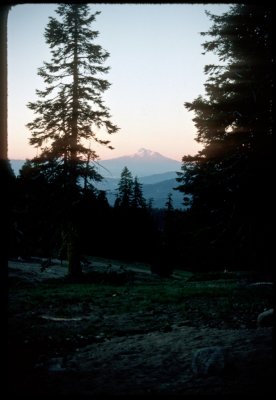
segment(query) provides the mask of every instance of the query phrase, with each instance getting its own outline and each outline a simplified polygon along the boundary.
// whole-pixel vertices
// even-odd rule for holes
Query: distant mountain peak
[[[181,164],[179,161],[169,158],[157,152],[144,148],[140,148],[137,152],[131,155],[123,156],[107,160],[100,160],[98,167],[99,173],[104,176],[120,177],[122,170],[126,165],[134,176],[142,177],[176,171],[180,170]],[[23,160],[11,160],[12,166],[17,176],[24,162]]]
[[[133,159],[139,161],[144,161],[155,162],[169,160],[175,162],[179,162],[175,160],[167,157],[158,152],[153,151],[149,149],[144,148],[140,148],[137,152],[131,155],[126,156],[123,158],[129,159]]]
[[[156,156],[160,157],[161,155],[161,154],[145,148],[140,148],[137,153],[134,154],[134,156],[143,157],[141,158],[147,157],[145,158],[152,157],[156,157]]]

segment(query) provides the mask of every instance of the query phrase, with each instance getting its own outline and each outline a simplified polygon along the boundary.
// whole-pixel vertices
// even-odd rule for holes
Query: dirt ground
[[[9,351],[9,395],[17,397],[27,396],[38,398],[44,397],[51,398],[55,397],[94,398],[98,396],[152,396],[217,395],[221,396],[234,394],[266,396],[272,394],[274,390],[273,328],[259,328],[255,325],[249,328],[242,324],[232,329],[198,323],[191,315],[185,320],[170,306],[161,306],[154,310],[150,310],[146,313],[128,312],[117,315],[104,308],[91,307],[85,312],[79,312],[77,317],[59,318],[52,315],[51,310],[38,309],[30,321],[38,320],[44,323],[66,329],[75,333],[85,328],[85,324],[93,322],[99,327],[103,324],[111,329],[112,335],[102,334],[100,329],[94,339],[87,342],[83,336],[75,343],[70,343],[66,351],[49,352],[30,344],[25,338],[23,343],[13,343]],[[231,355],[229,365],[217,373],[209,373],[203,376],[195,374],[192,369],[192,360],[196,350],[212,346],[219,346]],[[51,267],[41,274],[38,265],[13,261],[9,266],[9,278],[34,285],[50,278],[59,278],[65,275],[67,271],[66,266]],[[139,267],[135,270],[141,279],[158,279]],[[11,330],[15,322],[28,316],[18,313],[12,317],[10,322]],[[93,267],[102,268],[96,262]],[[123,268],[118,265],[111,268]]]

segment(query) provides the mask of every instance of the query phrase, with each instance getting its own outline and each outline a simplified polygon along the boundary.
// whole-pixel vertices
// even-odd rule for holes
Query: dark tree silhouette
[[[272,208],[270,190],[272,178],[272,21],[272,11],[268,5],[251,5],[240,4],[231,6],[230,11],[220,16],[208,14],[213,23],[210,31],[201,34],[211,38],[202,45],[206,52],[213,52],[219,56],[220,65],[206,65],[205,72],[208,76],[205,86],[206,90],[205,97],[200,96],[192,102],[186,102],[185,107],[196,114],[194,120],[197,130],[197,141],[205,146],[195,157],[183,156],[182,171],[179,175],[179,190],[192,194],[195,227],[201,232],[196,239],[205,241],[207,247],[214,248],[213,260],[232,262],[226,254],[233,256],[232,266],[262,265],[267,258],[268,245],[271,229],[268,222]],[[223,259],[218,258],[219,250],[223,253]]]
[[[124,167],[121,173],[120,180],[118,184],[117,195],[116,201],[114,206],[126,209],[131,207],[132,200],[133,196],[133,178],[131,173],[127,167]]]
[[[90,15],[88,4],[60,4],[56,11],[58,18],[51,17],[45,31],[45,39],[51,50],[52,57],[51,62],[44,62],[44,66],[40,68],[38,73],[43,79],[46,86],[45,90],[37,90],[38,101],[29,103],[28,107],[38,115],[28,126],[32,133],[30,144],[42,150],[40,154],[31,161],[41,168],[41,172],[47,177],[48,181],[57,182],[66,194],[65,199],[66,203],[64,207],[67,211],[66,224],[66,234],[69,268],[69,273],[72,277],[77,276],[81,273],[77,242],[78,232],[74,224],[77,209],[76,205],[82,183],[87,190],[87,181],[102,179],[96,172],[91,162],[99,157],[89,144],[93,141],[112,148],[109,140],[101,140],[95,131],[103,129],[109,134],[116,132],[119,128],[110,122],[110,114],[101,97],[102,93],[108,89],[111,84],[106,80],[101,78],[101,74],[106,74],[110,68],[102,66],[110,55],[94,42],[98,35],[97,31],[92,30],[91,26],[99,12]]]
[[[6,210],[9,210],[8,218],[3,218],[3,227],[6,232],[10,232],[11,220],[10,206],[13,199],[12,194],[15,178],[12,169],[8,160],[8,147],[7,124],[7,48],[7,27],[8,13],[12,5],[4,5],[6,4],[0,6],[0,171],[1,189],[2,193],[1,197],[3,210],[5,210],[4,215],[7,215]],[[0,263],[3,268],[0,269],[6,273],[8,262],[8,254],[5,250],[8,248],[7,237],[10,235],[3,235],[2,244],[3,249],[0,255]],[[5,220],[8,225],[5,225]]]
[[[167,213],[171,213],[169,212],[173,211],[174,207],[173,206],[172,193],[169,193],[167,199],[166,203],[165,204],[166,209]]]
[[[139,181],[137,175],[134,179],[133,184],[133,194],[131,203],[132,207],[136,209],[141,208],[145,208],[146,206],[146,201],[144,197],[143,196],[143,190],[142,185]]]
[[[114,205],[113,214],[113,241],[116,257],[123,258],[133,261],[150,261],[156,237],[156,229],[149,209],[143,196],[143,188],[137,177],[133,178],[129,169],[125,166],[122,171],[117,190],[117,198]]]
[[[0,161],[1,165],[5,163],[7,159],[8,150],[7,129],[7,25],[8,13],[11,7],[10,5],[5,5],[0,8],[0,46],[1,51],[0,64],[0,91],[1,95],[0,104],[0,110],[1,114],[0,123]]]

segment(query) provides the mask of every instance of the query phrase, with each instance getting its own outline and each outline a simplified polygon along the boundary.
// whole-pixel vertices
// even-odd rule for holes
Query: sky
[[[111,55],[104,64],[111,69],[104,76],[112,85],[102,96],[112,116],[111,121],[121,129],[109,137],[114,150],[95,144],[93,148],[103,160],[136,153],[142,147],[158,152],[167,157],[180,161],[184,155],[195,154],[202,147],[195,141],[196,131],[193,121],[194,114],[184,107],[184,101],[192,102],[199,94],[204,95],[204,84],[207,78],[204,74],[204,66],[218,61],[214,54],[203,55],[202,43],[207,39],[199,34],[208,30],[212,24],[204,10],[220,15],[229,9],[230,4],[165,4],[118,4],[90,3],[91,12],[101,11],[92,27],[100,33],[94,44],[100,44]],[[45,42],[44,33],[50,16],[57,17],[55,10],[59,4],[21,4],[12,7],[8,19],[8,142],[10,159],[22,159],[31,158],[37,155],[37,150],[29,144],[31,133],[25,126],[36,117],[28,108],[26,103],[38,100],[36,89],[46,88],[42,78],[37,75],[38,68],[51,60],[51,54],[48,46]],[[106,139],[105,135],[101,134],[100,139]]]

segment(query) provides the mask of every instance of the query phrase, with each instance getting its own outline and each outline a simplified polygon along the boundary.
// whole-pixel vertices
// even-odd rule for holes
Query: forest
[[[93,30],[93,23],[100,13],[91,14],[88,4],[60,4],[45,29],[45,39],[53,57],[39,68],[38,75],[44,80],[45,90],[37,90],[37,101],[28,103],[36,118],[27,124],[31,135],[30,144],[39,150],[36,157],[26,162],[16,178],[7,159],[1,161],[2,182],[7,182],[5,190],[8,213],[6,256],[11,268],[9,273],[10,353],[18,385],[10,385],[10,393],[23,393],[37,395],[58,393],[88,396],[92,394],[111,394],[119,381],[117,394],[200,394],[267,393],[271,387],[270,334],[255,329],[258,314],[272,307],[271,283],[273,279],[272,254],[273,245],[272,200],[272,86],[272,11],[268,5],[234,4],[228,13],[220,15],[207,14],[213,24],[208,32],[202,32],[204,52],[217,54],[219,61],[218,65],[205,65],[205,91],[191,102],[186,102],[183,92],[183,106],[192,113],[197,132],[196,140],[204,146],[195,156],[183,155],[181,170],[177,174],[175,189],[183,194],[184,211],[174,208],[170,192],[164,209],[157,209],[144,199],[143,186],[126,166],[122,171],[114,204],[108,204],[105,191],[97,190],[93,183],[103,180],[94,165],[99,158],[93,148],[93,142],[112,148],[112,137],[119,129],[111,120],[110,110],[102,100],[102,95],[111,85],[103,76],[110,70],[104,65],[110,54],[95,42],[99,33]],[[170,383],[164,386],[134,375],[130,379],[123,363],[117,366],[127,383],[122,383],[115,370],[109,373],[110,363],[118,363],[118,354],[124,354],[126,347],[117,354],[112,354],[111,339],[118,350],[122,344],[120,337],[143,334],[162,335],[171,331],[172,336],[164,345],[164,353],[174,348],[176,328],[182,329],[185,324],[190,330],[192,349],[196,348],[197,329],[237,329],[229,338],[225,332],[223,345],[234,346],[249,337],[248,341],[263,343],[264,348],[254,353],[256,371],[250,370],[250,357],[246,356],[248,371],[238,382],[235,374],[240,365],[227,371],[225,380],[213,381],[208,372],[208,383],[195,379],[196,390],[189,376],[182,387],[176,360],[168,359]],[[111,358],[99,361],[85,370],[87,359],[83,353],[72,357],[72,351],[90,345],[96,355],[99,344],[103,344]],[[95,373],[97,386],[83,382],[90,367]],[[39,383],[35,386],[23,371],[25,361],[31,377],[36,377]],[[145,365],[144,374],[149,376],[158,361],[152,357],[153,366]],[[80,388],[67,384],[72,373],[76,382],[80,379]],[[100,139],[100,130],[105,130],[111,137],[110,141]],[[155,347],[154,337],[150,336],[143,348]],[[211,342],[202,332],[202,345],[208,346]],[[106,378],[109,382],[105,391],[102,384]],[[57,328],[57,321],[63,321],[64,325]],[[262,287],[252,286],[259,282],[264,283]],[[78,318],[87,312],[91,317]],[[188,361],[180,357],[179,364]]]

